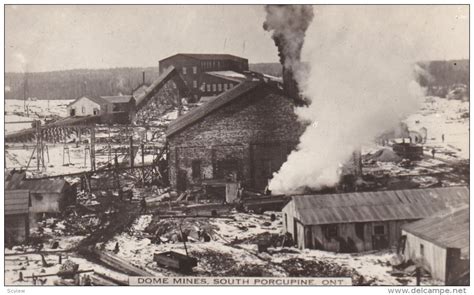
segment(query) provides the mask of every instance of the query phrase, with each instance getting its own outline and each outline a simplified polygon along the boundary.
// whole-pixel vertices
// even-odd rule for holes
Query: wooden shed
[[[9,190],[5,192],[5,201],[4,205],[5,219],[4,230],[5,244],[9,245],[17,243],[21,243],[28,239],[29,235],[29,217],[30,195],[28,190]]]
[[[449,209],[440,213],[435,216],[428,218],[402,226],[402,235],[406,236],[406,241],[404,247],[404,252],[405,258],[413,261],[431,273],[431,276],[447,285],[469,285],[469,267],[470,263],[469,242],[469,206],[464,206],[458,209]]]
[[[300,248],[308,248],[339,252],[357,252],[389,248],[397,245],[401,236],[401,228],[404,224],[429,217],[451,206],[456,206],[469,203],[469,191],[467,187],[448,187],[440,188],[368,192],[359,192],[339,194],[315,195],[303,195],[293,196],[291,201],[283,208],[284,224],[285,231],[292,234],[296,244]]]
[[[86,96],[82,96],[77,98],[73,101],[67,106],[67,111],[70,117],[76,117],[93,116],[105,114],[111,112],[113,108],[113,104],[104,99],[99,97]]]
[[[67,206],[75,203],[76,199],[76,190],[68,182],[63,179],[26,179],[26,176],[24,172],[17,172],[5,181],[5,188],[6,192],[13,190],[25,190],[29,191],[30,197],[30,207],[29,211],[30,227],[34,227],[38,218],[44,215],[53,215],[61,213]]]

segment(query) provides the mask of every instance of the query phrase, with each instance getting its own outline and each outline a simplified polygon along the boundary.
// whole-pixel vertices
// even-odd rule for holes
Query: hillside
[[[443,97],[445,97],[452,91],[461,86],[466,95],[469,97],[469,60],[451,60],[449,61],[440,61],[420,62],[419,64],[428,74],[422,76],[419,82],[423,86],[428,88],[428,95]]]
[[[158,67],[140,68],[122,68],[90,70],[86,69],[33,73],[28,73],[26,79],[24,73],[5,73],[5,99],[23,99],[25,80],[27,80],[28,89],[27,97],[35,97],[46,100],[67,99],[74,99],[85,94],[94,96],[107,95],[128,94],[141,83],[143,70],[146,74],[146,83],[150,83],[158,77]],[[420,83],[428,88],[428,94],[444,97],[457,86],[462,85],[466,86],[463,91],[469,93],[469,60],[457,60],[455,61],[432,61],[419,63],[429,74],[420,79]],[[250,70],[276,76],[281,76],[281,65],[277,63],[257,63],[249,65]]]
[[[147,68],[125,68],[103,69],[94,70],[82,69],[62,71],[32,73],[28,73],[26,78],[24,73],[6,73],[5,78],[5,99],[23,99],[24,95],[24,88],[25,80],[27,80],[28,89],[27,97],[36,97],[39,99],[51,100],[62,99],[74,99],[81,95],[87,94],[95,96],[102,95],[116,95],[120,93],[127,94],[129,93],[142,82],[142,72],[145,70],[146,82],[150,83],[158,77],[158,68],[152,67]]]

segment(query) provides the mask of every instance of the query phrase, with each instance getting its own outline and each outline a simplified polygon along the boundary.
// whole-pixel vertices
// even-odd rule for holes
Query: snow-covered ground
[[[462,118],[461,116],[469,113],[469,102],[466,101],[452,100],[436,97],[427,97],[418,112],[408,117],[405,121],[411,131],[418,131],[423,127],[427,129],[427,140],[425,147],[431,150],[432,148],[441,149],[445,149],[453,152],[457,159],[469,159],[469,118]],[[443,157],[447,160],[456,159],[445,155],[438,155],[438,157]],[[443,143],[442,138],[443,133],[445,139]]]
[[[41,120],[43,124],[45,119],[63,117],[67,117],[67,105],[73,100],[46,100],[26,101],[26,103],[22,100],[5,100],[5,130],[6,134],[28,128],[31,128],[31,123],[27,123],[7,124],[10,122]],[[25,109],[25,105],[28,110],[27,112]]]
[[[210,262],[206,256],[200,258],[198,265],[195,269],[196,274],[216,273],[228,271],[234,267],[241,267],[247,265],[256,266],[261,265],[271,276],[288,276],[288,274],[278,265],[288,259],[301,259],[305,261],[323,261],[327,263],[335,263],[346,268],[355,270],[367,280],[372,280],[373,284],[382,285],[403,285],[400,281],[389,273],[392,269],[391,265],[396,257],[395,253],[389,250],[350,254],[346,254],[307,249],[301,250],[294,248],[275,248],[273,254],[259,253],[255,243],[243,242],[233,246],[228,243],[235,239],[243,239],[250,238],[262,233],[277,234],[282,234],[281,217],[278,213],[276,221],[271,221],[268,215],[259,215],[238,213],[233,220],[215,218],[209,221],[215,229],[211,235],[212,241],[204,242],[193,239],[186,243],[187,252],[195,256],[207,253],[213,253],[218,256],[228,257],[229,261],[223,261],[218,267],[223,269],[217,270],[213,269],[212,258]],[[173,251],[186,254],[183,242],[155,244],[148,238],[144,238],[141,233],[152,220],[151,215],[143,215],[136,220],[129,231],[117,235],[104,246],[108,251],[113,251],[117,243],[120,250],[117,255],[143,268],[157,276],[176,276],[180,274],[157,266],[153,261],[153,254],[168,251]],[[414,277],[403,277],[406,285],[415,285],[416,281]],[[424,279],[423,284],[429,285],[435,283],[428,279]]]

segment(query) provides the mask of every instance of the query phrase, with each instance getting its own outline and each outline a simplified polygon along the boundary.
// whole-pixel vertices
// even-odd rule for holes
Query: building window
[[[197,66],[193,66],[193,74],[197,74]]]
[[[221,62],[217,61],[217,66],[219,70],[220,68],[220,63]]]
[[[226,83],[224,83],[224,90],[225,92],[228,88],[228,84]]]
[[[422,244],[420,244],[420,256],[424,256],[424,245]]]
[[[208,84],[206,85],[207,91],[207,92],[211,92],[211,86],[212,85]]]
[[[82,109],[82,113],[85,114],[86,110],[85,106],[83,106]]]
[[[338,230],[337,225],[327,225],[325,228],[325,235],[327,239],[337,238],[336,237],[338,236]]]
[[[201,177],[201,161],[199,160],[193,160],[192,163],[192,175],[193,179],[200,179]]]
[[[218,91],[221,92],[222,90],[222,84],[219,83],[218,86]]]
[[[40,201],[44,200],[43,199],[43,195],[38,193],[34,193],[32,194],[35,199],[35,200]]]
[[[186,75],[187,74],[187,70],[186,67],[183,67],[182,69],[183,75]]]
[[[374,235],[385,235],[385,225],[381,224],[379,225],[375,225],[373,231],[374,231]]]
[[[217,91],[216,84],[212,84],[212,91],[215,92]]]
[[[198,84],[196,80],[194,80],[193,83],[193,87],[196,88],[197,88]]]
[[[229,84],[229,88],[233,88],[234,85],[231,83]]]
[[[287,232],[288,230],[288,228],[287,215],[288,214],[284,213],[284,226],[286,230]]]

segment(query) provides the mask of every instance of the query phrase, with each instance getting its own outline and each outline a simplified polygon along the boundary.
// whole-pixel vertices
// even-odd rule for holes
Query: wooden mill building
[[[277,171],[286,160],[287,156],[296,146],[305,126],[298,121],[294,111],[295,100],[284,95],[282,90],[277,84],[259,79],[248,79],[204,104],[194,109],[172,122],[166,132],[167,139],[169,146],[169,174],[172,187],[182,191],[194,185],[199,185],[205,181],[233,179],[241,182],[244,187],[259,190],[264,190],[273,172]]]
[[[449,209],[429,218],[402,226],[402,235],[406,236],[404,251],[405,258],[414,261],[425,269],[430,272],[431,276],[447,285],[469,285],[469,267],[470,263],[469,246],[469,207],[465,206],[458,209]]]
[[[469,191],[467,187],[447,187],[438,188],[368,192],[360,192],[337,194],[315,195],[303,195],[293,196],[291,201],[283,208],[284,227],[285,231],[292,234],[297,247],[324,250],[338,252],[357,252],[382,249],[397,246],[402,233],[402,225],[429,217],[449,207],[462,205],[469,203]]]
[[[29,191],[29,207],[28,212],[30,228],[36,227],[36,221],[43,216],[48,215],[54,216],[60,214],[66,207],[75,203],[76,199],[76,193],[74,188],[68,182],[63,179],[27,179],[25,172],[14,172],[5,179],[5,192],[16,191]]]
[[[188,96],[193,98],[195,102],[202,96],[207,96],[219,94],[230,88],[238,85],[239,79],[234,79],[239,76],[235,74],[233,79],[229,77],[229,72],[241,73],[249,70],[248,60],[244,58],[228,54],[191,54],[179,53],[159,61],[159,69],[160,75],[173,65],[186,85],[189,92]],[[224,75],[217,75],[220,71]],[[211,74],[206,74],[210,72],[215,72]]]

